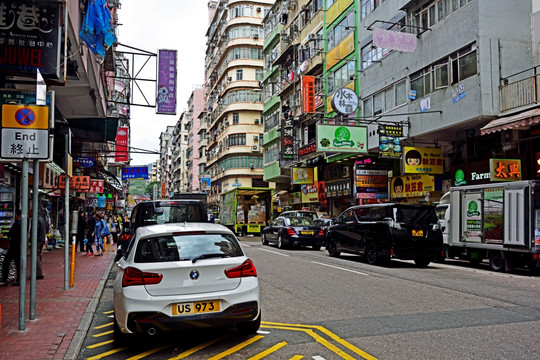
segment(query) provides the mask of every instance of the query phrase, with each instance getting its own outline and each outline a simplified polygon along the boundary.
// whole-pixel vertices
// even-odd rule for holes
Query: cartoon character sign
[[[168,104],[169,102],[169,92],[167,88],[163,85],[162,84],[158,90],[158,102],[162,104]]]
[[[314,181],[314,175],[313,168],[293,168],[293,184],[311,185]]]

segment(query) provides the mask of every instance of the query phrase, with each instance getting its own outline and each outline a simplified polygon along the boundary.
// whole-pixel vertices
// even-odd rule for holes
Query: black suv
[[[124,230],[119,238],[119,246],[127,245],[130,241],[138,227],[157,224],[189,222],[208,222],[207,210],[204,201],[193,199],[176,199],[172,200],[147,201],[137,204],[132,211],[130,223],[124,226]]]
[[[439,226],[434,206],[387,203],[385,204],[361,205],[348,208],[336,219],[328,229],[326,247],[330,256],[337,257],[341,252],[359,254],[364,256],[369,264],[374,264],[382,260],[387,260],[393,257],[406,260],[414,260],[418,267],[425,267],[433,260],[440,259],[442,255],[442,233]]]

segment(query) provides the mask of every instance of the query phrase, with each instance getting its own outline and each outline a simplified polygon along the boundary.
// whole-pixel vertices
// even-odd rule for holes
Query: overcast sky
[[[205,35],[208,25],[207,0],[128,0],[123,2],[118,14],[118,42],[139,49],[155,53],[160,49],[178,50],[177,81],[178,79],[176,115],[157,115],[154,108],[131,106],[131,146],[148,150],[159,151],[159,137],[168,125],[175,125],[182,111],[187,108],[187,102],[194,86],[204,84],[204,61],[206,45],[206,39]],[[131,166],[145,165],[156,160],[159,155],[147,155],[131,153]],[[144,91],[145,95],[151,103],[155,103],[154,84],[147,82],[139,82]],[[155,62],[144,67],[138,78],[156,78]],[[142,96],[134,99],[134,103],[142,102]],[[136,73],[142,66],[135,61]],[[136,57],[142,60],[147,61],[142,57]],[[120,47],[120,51],[128,49]],[[134,94],[137,97],[137,89]]]

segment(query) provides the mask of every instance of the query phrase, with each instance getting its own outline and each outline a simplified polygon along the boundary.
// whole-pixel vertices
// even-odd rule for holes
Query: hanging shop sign
[[[416,43],[417,39],[415,34],[412,34],[404,32],[387,30],[380,28],[373,28],[373,46],[378,48],[389,49],[405,52],[414,52],[416,49]]]
[[[53,162],[48,163],[40,163],[39,166],[39,187],[43,189],[57,189],[58,187],[59,178],[63,171],[60,167]]]
[[[285,113],[281,121],[281,156],[280,154],[282,160],[289,160],[293,159],[294,155],[294,132],[293,117],[291,113]]]
[[[404,171],[403,172],[408,174],[415,173],[438,174],[443,174],[444,171],[443,166],[443,148],[428,148],[408,147],[404,147],[403,167]]]
[[[315,144],[309,144],[299,149],[299,157],[303,157],[310,154],[317,152],[317,145]]]
[[[348,196],[352,196],[352,188],[350,179],[342,179],[344,180],[330,181],[325,182],[326,197],[331,198]]]
[[[116,137],[116,143],[115,148],[116,152],[115,155],[115,160],[117,163],[122,162],[128,162],[128,147],[129,127],[125,126],[120,126],[118,130]]]
[[[385,158],[398,159],[402,157],[402,148],[400,143],[400,139],[403,135],[403,130],[402,126],[398,125],[384,125],[379,128],[379,158]]]
[[[210,190],[211,184],[211,177],[207,175],[201,177],[201,190],[204,191]]]
[[[318,203],[319,201],[318,187],[318,183],[316,180],[313,185],[302,185],[301,188],[301,202],[304,203]]]
[[[177,72],[177,50],[168,50],[160,49],[158,52],[158,67],[157,92],[156,97],[157,101],[156,112],[158,114],[163,114],[176,115],[176,94]]]
[[[93,167],[95,163],[95,158],[93,157],[73,157],[73,166],[78,167]]]
[[[520,181],[522,178],[521,159],[490,159],[490,167],[491,181],[497,182],[504,181]]]
[[[314,182],[314,169],[312,168],[292,168],[292,184],[301,184],[299,185],[313,184]]]
[[[90,183],[90,187],[89,192],[92,193],[102,193],[104,188],[104,180],[98,179],[92,179]]]
[[[331,105],[334,110],[338,113],[342,115],[347,115],[352,113],[357,110],[359,101],[355,91],[349,88],[345,87],[335,91],[331,98]]]
[[[289,205],[301,204],[301,192],[295,192],[293,193],[289,193]]]
[[[302,76],[302,113],[315,113],[315,76]]]
[[[367,153],[367,128],[365,127],[331,125],[317,125],[317,151],[332,152],[344,152]]]
[[[0,52],[0,71],[30,75],[35,76],[38,69],[43,75],[56,78],[60,78],[60,52],[62,48],[61,29],[63,24],[62,13],[63,2],[51,1],[15,0],[4,0],[0,10],[2,19],[1,23],[0,40],[2,46]]]
[[[355,177],[356,193],[356,198],[361,199],[388,199],[388,172],[386,164],[377,164],[379,165],[371,164],[363,165],[356,163]]]
[[[391,198],[423,197],[436,190],[435,185],[434,177],[430,175],[423,175],[413,175],[394,177],[391,182]]]
[[[145,167],[123,167],[122,170],[122,180],[137,179],[148,179],[148,167],[144,166]]]
[[[321,208],[326,208],[328,205],[328,201],[326,197],[326,182],[324,181],[318,181],[318,197]]]
[[[72,176],[69,180],[69,184],[70,190],[89,190],[90,188],[90,177],[88,176]],[[60,175],[59,180],[59,188],[61,189],[65,189],[66,185],[65,180],[65,175]]]

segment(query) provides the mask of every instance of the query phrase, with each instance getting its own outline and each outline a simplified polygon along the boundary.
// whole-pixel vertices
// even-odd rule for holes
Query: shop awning
[[[113,187],[113,188],[119,192],[123,191],[122,190],[122,184],[115,175],[104,169],[100,169],[102,170],[99,170],[99,173],[106,183]]]
[[[540,108],[536,108],[508,116],[499,118],[492,121],[485,126],[481,128],[481,135],[484,135],[494,133],[498,131],[515,129],[516,130],[526,130],[531,126],[536,124],[540,124]]]

